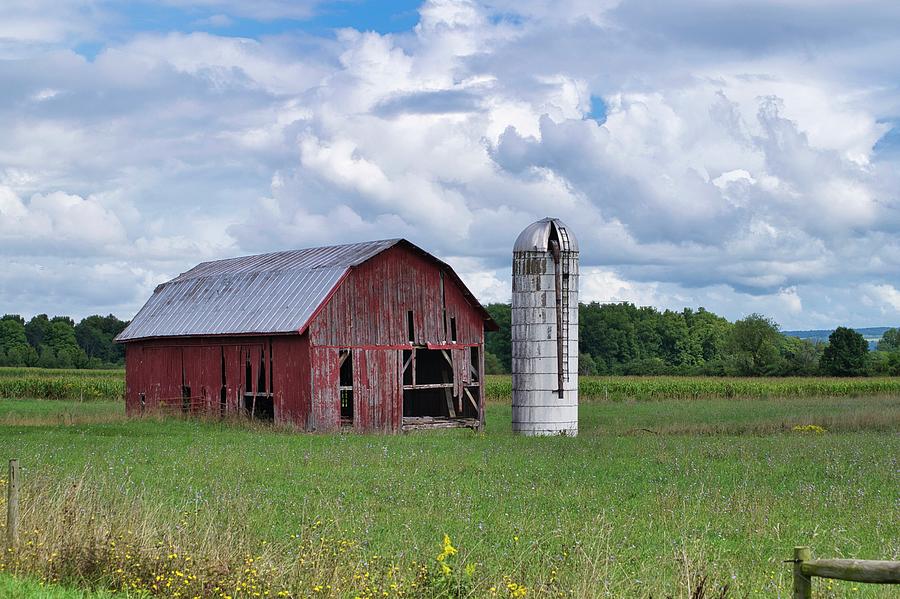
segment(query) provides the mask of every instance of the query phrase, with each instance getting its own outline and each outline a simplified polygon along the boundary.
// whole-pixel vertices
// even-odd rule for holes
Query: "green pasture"
[[[433,596],[516,596],[510,582],[526,587],[528,596],[686,597],[701,576],[718,590],[728,584],[728,597],[787,597],[790,586],[789,558],[794,544],[811,545],[817,556],[900,560],[900,400],[897,395],[857,397],[717,399],[588,402],[580,407],[581,434],[576,438],[523,438],[509,433],[510,407],[502,402],[488,405],[486,432],[438,431],[393,436],[309,435],[245,424],[176,420],[125,420],[120,402],[0,400],[0,457],[19,457],[26,484],[62,492],[74,483],[94,491],[97,504],[145,510],[160,522],[167,541],[189,545],[196,536],[196,560],[209,560],[228,547],[277,547],[281,558],[297,537],[347,540],[352,567],[315,570],[322,580],[296,579],[291,596],[361,596],[351,575],[385,560],[408,567],[412,561],[434,565],[445,534],[460,552],[453,557],[455,572],[470,566],[466,591]],[[817,580],[816,588],[822,597],[890,597],[894,588]],[[797,432],[794,427],[809,424],[823,426],[825,433]],[[104,577],[82,583],[103,586]]]

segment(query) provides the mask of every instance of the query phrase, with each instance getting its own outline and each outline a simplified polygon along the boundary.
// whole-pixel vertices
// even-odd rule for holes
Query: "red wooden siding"
[[[272,340],[273,368],[273,387],[275,395],[276,420],[281,423],[291,423],[304,428],[308,427],[311,391],[310,382],[309,344],[307,334],[299,338],[293,337],[277,337]]]
[[[190,387],[191,398],[201,398],[204,410],[209,413],[213,413],[218,407],[222,382],[222,346],[187,346],[182,349],[182,366],[184,374],[184,385]]]
[[[144,390],[143,381],[145,371],[142,365],[143,347],[138,344],[126,344],[126,389],[125,394],[126,410],[126,414],[131,416],[140,414],[140,393]]]
[[[354,349],[353,358],[354,428],[361,432],[373,431],[392,432],[400,430],[402,418],[402,391],[399,376],[399,350]]]
[[[241,360],[242,354],[240,345],[222,345],[222,351],[224,356],[226,389],[226,412],[230,414],[238,413],[241,408],[242,402],[242,396],[244,389],[244,365]]]
[[[339,360],[339,350],[335,348],[328,348],[310,347],[312,387],[312,405],[308,429],[321,432],[328,432],[340,429]]]
[[[444,304],[441,298],[441,270],[430,261],[402,247],[393,247],[359,266],[352,268],[348,276],[310,323],[310,342],[315,346],[348,347],[396,346],[410,345],[407,328],[407,310],[413,310],[416,344],[423,345],[427,343],[446,344],[451,342],[451,318],[456,317],[457,343],[461,345],[482,343],[484,322],[480,313],[471,305],[449,276],[443,276]],[[446,334],[444,328],[443,309],[445,304],[447,312]]]
[[[142,367],[145,373],[143,380],[145,387],[144,391],[147,409],[157,409],[161,403],[172,403],[182,396],[182,355],[181,348],[151,347],[145,347],[143,351]]]

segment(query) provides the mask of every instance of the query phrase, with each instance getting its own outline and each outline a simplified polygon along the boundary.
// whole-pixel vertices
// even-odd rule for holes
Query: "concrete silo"
[[[528,435],[577,434],[578,424],[578,244],[568,227],[558,219],[548,217],[530,225],[518,236],[513,251],[512,324],[512,431]]]

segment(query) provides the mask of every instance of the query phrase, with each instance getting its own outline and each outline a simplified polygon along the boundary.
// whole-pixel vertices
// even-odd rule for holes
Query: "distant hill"
[[[829,337],[833,330],[783,331],[783,334],[802,339],[807,339],[811,341],[820,341],[827,342]],[[862,334],[868,342],[870,351],[876,349],[877,343],[888,329],[897,327],[869,327],[867,328],[861,328],[853,329]]]

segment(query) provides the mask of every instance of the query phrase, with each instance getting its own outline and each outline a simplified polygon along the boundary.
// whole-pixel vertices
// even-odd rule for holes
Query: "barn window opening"
[[[470,359],[469,363],[470,373],[470,379],[472,383],[479,383],[479,377],[480,366],[479,359],[479,348],[475,346],[470,348]]]
[[[457,339],[457,325],[455,316],[450,318],[451,341],[456,343]]]
[[[411,311],[407,311],[407,331],[408,339],[411,343],[415,341],[415,332],[413,311],[409,310]]]
[[[403,417],[457,418],[459,414],[458,399],[453,397],[454,379],[453,369],[447,350],[433,350],[417,348],[408,355],[404,351],[404,368]]]
[[[189,386],[182,385],[182,413],[189,413],[191,410],[191,387]]]
[[[256,379],[254,382],[252,364],[248,355],[245,365],[245,379],[246,387],[243,394],[243,404],[244,412],[252,419],[274,422],[274,397],[271,392],[267,392],[265,363],[264,356],[261,355]]]
[[[260,360],[259,374],[257,382],[257,393],[265,393],[267,389],[266,368],[265,361],[261,355]]]
[[[340,350],[339,354],[340,366],[339,388],[340,394],[340,417],[342,425],[352,425],[354,417],[353,376],[352,351],[348,350]]]

